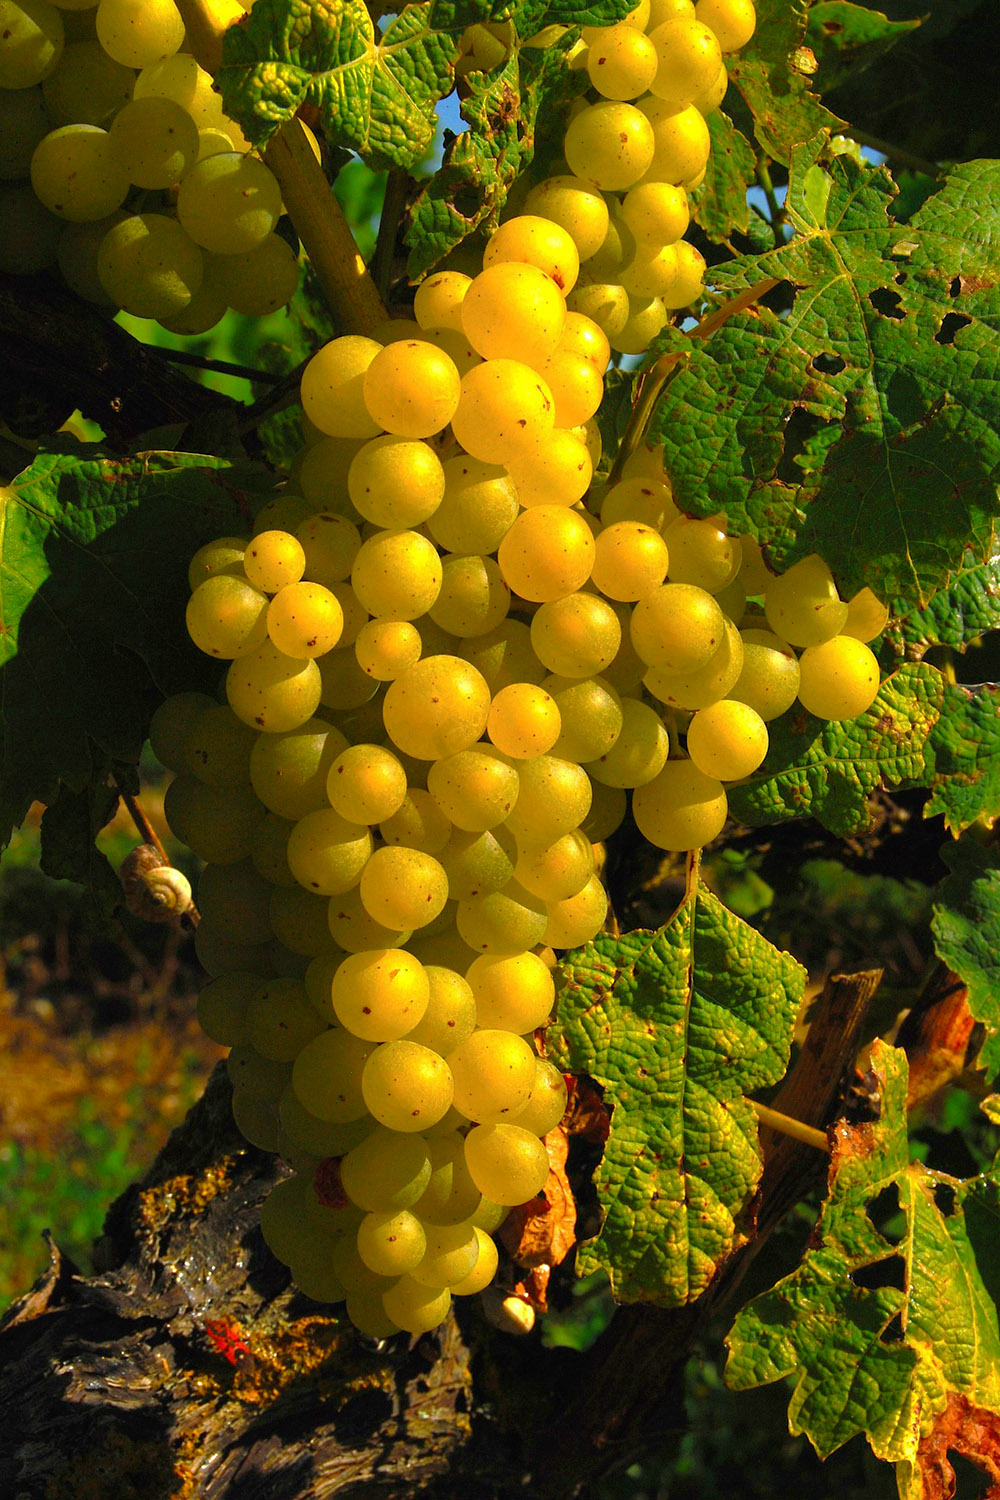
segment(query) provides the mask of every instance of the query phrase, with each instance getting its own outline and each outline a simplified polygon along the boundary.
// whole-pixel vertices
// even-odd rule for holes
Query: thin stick
[[[377,290],[384,300],[388,300],[391,283],[396,240],[400,221],[404,210],[410,177],[404,170],[396,168],[389,171],[376,245],[369,268]]]
[[[943,170],[939,165],[897,146],[886,140],[857,129],[852,126],[849,133],[852,139],[862,146],[867,146],[899,164],[926,175],[936,180],[944,175]]]
[[[828,1139],[824,1132],[772,1109],[751,1099],[751,1105],[761,1124],[774,1131],[828,1154],[830,1150]]]
[[[115,784],[121,798],[130,814],[143,842],[153,846],[167,866],[172,864],[163,844],[139,803],[132,793],[124,789],[116,780]]]
[[[242,378],[262,384],[278,384],[285,378],[283,375],[217,359],[191,352],[161,347],[160,354],[170,362],[184,364],[229,376]]]
[[[778,203],[769,169],[767,158],[762,155],[757,162],[756,174],[758,183],[765,196],[770,215],[770,223],[776,246],[784,244],[784,237],[781,231],[781,226],[784,221],[785,216]]]

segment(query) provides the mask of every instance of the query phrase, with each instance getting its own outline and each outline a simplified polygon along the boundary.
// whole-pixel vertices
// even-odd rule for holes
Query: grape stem
[[[383,206],[375,249],[371,259],[369,269],[377,289],[382,298],[387,301],[391,284],[396,240],[400,222],[405,208],[410,176],[403,169],[395,168],[388,172]]]
[[[754,1100],[749,1100],[750,1104],[760,1123],[772,1131],[789,1137],[830,1155],[829,1140],[824,1132],[772,1109]]]
[[[160,352],[168,361],[183,364],[229,376],[243,378],[253,382],[274,385],[279,384],[285,379],[284,375],[239,364],[232,363],[187,351],[161,347]]]
[[[608,485],[613,484],[620,476],[625,463],[642,441],[650,422],[656,405],[666,386],[690,354],[688,349],[662,354],[640,378],[634,406],[608,478]],[[704,318],[687,336],[690,341],[708,339],[729,319],[753,305],[780,283],[781,278],[767,277],[730,299]]]
[[[274,134],[262,155],[280,185],[285,206],[309,258],[339,328],[342,332],[365,334],[387,316],[385,306],[366,268],[341,207],[299,121],[293,117]],[[222,67],[222,38],[227,27],[213,14],[212,0],[178,0],[177,7],[184,21],[192,51],[199,64],[214,77]]]
[[[777,200],[767,157],[762,154],[758,159],[756,170],[758,184],[763,192],[768,206],[771,227],[776,247],[780,246],[784,243],[783,226],[785,219],[784,213]]]

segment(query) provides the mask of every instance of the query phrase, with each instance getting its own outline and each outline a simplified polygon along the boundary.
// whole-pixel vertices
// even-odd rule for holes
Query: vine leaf
[[[693,353],[656,408],[651,434],[665,443],[665,462],[683,509],[700,515],[723,509],[733,529],[758,536],[779,569],[813,550],[827,557],[845,595],[864,585],[908,608],[926,606],[970,551],[980,559],[990,552],[998,507],[1000,368],[996,355],[1000,317],[1000,162],[970,162],[958,167],[905,225],[890,217],[895,187],[887,172],[839,155],[826,172],[818,164],[821,138],[795,152],[786,209],[796,232],[791,242],[760,255],[738,259],[712,273],[716,289],[727,298],[767,276],[785,279],[793,302],[779,313],[762,306],[733,319]]]
[[[582,1247],[577,1263],[580,1275],[604,1267],[617,1299],[680,1306],[702,1294],[725,1259],[749,1237],[752,1198],[761,1172],[756,1116],[746,1095],[776,1082],[786,1070],[793,1025],[804,990],[805,972],[789,955],[779,952],[699,884],[660,931],[600,937],[564,961],[556,1021],[547,1034],[548,1051],[560,1067],[586,1073],[605,1090],[605,1103],[612,1106],[610,1134],[594,1181],[606,1216],[599,1237]]]
[[[118,788],[109,785],[106,775],[81,791],[70,790],[66,785],[61,786],[55,801],[43,813],[40,826],[40,864],[44,873],[56,879],[69,879],[84,885],[87,897],[105,917],[109,915],[123,902],[121,885],[105,855],[96,847],[95,838],[115,814],[119,800]],[[138,780],[134,767],[120,767],[118,774],[131,790],[137,790]]]
[[[749,227],[749,208],[746,191],[755,178],[756,160],[753,147],[724,111],[716,110],[708,119],[711,142],[711,152],[703,184],[691,195],[692,216],[709,238],[717,242],[726,242],[735,231],[746,235]]]
[[[986,1028],[986,1037],[976,1063],[986,1072],[988,1082],[1000,1069],[1000,852],[995,845],[984,846],[969,836],[942,850],[942,856],[951,872],[938,886],[932,919],[932,929],[936,954],[965,983],[970,1013]]]
[[[810,7],[808,15],[808,39],[819,60],[818,77],[824,93],[845,81],[855,79],[859,73],[882,57],[899,40],[922,24],[921,19],[891,20],[882,11],[853,3],[849,0],[819,0]]]
[[[760,0],[756,7],[757,25],[753,38],[739,54],[727,60],[731,82],[739,91],[753,117],[756,138],[766,153],[779,162],[789,164],[795,145],[813,137],[819,130],[838,131],[845,123],[827,109],[810,89],[810,71],[816,60],[805,45],[809,7],[800,0]]]
[[[435,138],[437,101],[451,91],[457,47],[454,36],[431,25],[432,2],[406,5],[379,34],[362,0],[258,0],[243,23],[229,28],[223,39],[223,64],[217,77],[225,108],[240,124],[254,145],[261,145],[306,102],[318,107],[323,130],[330,144],[357,151],[369,165],[378,168],[411,166],[423,158]]]
[[[5,842],[34,799],[55,803],[61,781],[78,793],[104,775],[110,761],[137,762],[151,712],[163,695],[186,688],[214,685],[218,670],[187,643],[183,626],[188,555],[214,535],[246,529],[248,512],[240,485],[253,479],[230,471],[225,459],[176,453],[149,453],[127,458],[44,453],[0,492],[0,754],[0,841]]]
[[[758,772],[730,790],[730,805],[735,816],[753,825],[781,822],[797,816],[813,816],[841,837],[862,832],[872,824],[867,799],[880,787],[890,790],[925,786],[933,791],[924,815],[943,813],[949,830],[958,832],[982,816],[1000,812],[1000,687],[994,684],[967,686],[947,682],[938,669],[926,663],[905,664],[883,682],[871,709],[853,721],[821,721],[799,710],[774,723],[766,762]]]
[[[907,1068],[905,1054],[879,1040],[872,1047],[871,1065],[881,1084],[881,1113],[877,1122],[836,1127],[827,1200],[810,1246],[796,1270],[741,1310],[730,1332],[726,1379],[731,1388],[748,1389],[789,1377],[795,1382],[789,1406],[789,1430],[804,1433],[822,1458],[862,1432],[878,1457],[900,1464],[900,1492],[908,1500],[925,1495],[921,1470],[933,1446],[927,1441],[956,1396],[994,1416],[1000,1406],[1000,1332],[994,1298],[996,1221],[1000,1200],[998,1169],[963,1183],[942,1179],[909,1159],[906,1125]]]
[[[985,632],[1000,628],[1000,545],[995,538],[988,555],[983,558],[970,551],[966,552],[945,586],[933,595],[925,607],[907,611],[902,603],[893,609],[894,619],[885,635],[898,654],[919,658],[931,645],[943,645],[961,651]]]

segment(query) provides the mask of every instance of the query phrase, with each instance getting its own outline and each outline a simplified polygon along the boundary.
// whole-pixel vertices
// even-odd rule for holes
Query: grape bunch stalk
[[[641,835],[664,852],[696,851],[723,832],[729,783],[752,775],[767,756],[769,722],[801,708],[828,720],[862,715],[879,691],[879,667],[869,645],[885,625],[886,609],[869,590],[842,601],[827,563],[814,554],[775,576],[752,537],[729,535],[722,515],[694,518],[677,509],[660,447],[640,443],[610,484],[593,480],[602,445],[595,420],[611,353],[645,345],[702,284],[698,253],[680,239],[688,221],[684,186],[705,168],[704,109],[720,99],[722,54],[750,38],[754,13],[742,0],[645,0],[623,24],[585,30],[579,55],[598,93],[568,124],[567,175],[540,182],[488,240],[477,275],[443,268],[416,287],[412,313],[330,341],[309,360],[301,379],[304,445],[248,536],[218,537],[191,559],[187,627],[194,643],[226,666],[223,702],[195,692],[169,698],[153,717],[151,746],[174,775],[165,803],[172,829],[203,860],[197,952],[210,977],[198,1002],[203,1029],[230,1050],[235,1119],[250,1142],[285,1155],[294,1172],[272,1191],[261,1216],[266,1241],[307,1296],[336,1304],[369,1336],[430,1330],[446,1317],[453,1296],[481,1292],[498,1273],[493,1232],[511,1209],[543,1191],[550,1167],[544,1139],[565,1113],[566,1081],[544,1054],[561,953],[588,943],[606,924],[602,847],[630,812]]]

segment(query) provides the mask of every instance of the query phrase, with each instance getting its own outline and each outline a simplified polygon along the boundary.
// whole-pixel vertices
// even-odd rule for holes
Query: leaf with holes
[[[0,492],[0,663],[3,793],[0,802],[0,841],[23,819],[32,800],[55,804],[61,782],[78,793],[96,781],[111,762],[137,762],[152,710],[164,695],[196,686],[213,687],[219,669],[187,642],[183,622],[187,596],[187,555],[213,536],[244,529],[249,512],[224,459],[184,454],[150,453],[130,458],[44,454]]]
[[[586,1073],[605,1090],[605,1104],[612,1107],[610,1134],[594,1181],[606,1219],[597,1239],[581,1248],[578,1273],[607,1269],[616,1298],[678,1307],[698,1297],[712,1281],[723,1261],[748,1238],[750,1206],[761,1171],[756,1117],[747,1095],[775,1083],[786,1070],[793,1024],[803,995],[805,971],[698,885],[659,932],[637,931],[615,938],[605,934],[564,960],[556,1020],[546,1035],[549,1054],[563,1069]]]
[[[727,59],[730,78],[752,115],[757,141],[768,155],[787,165],[796,146],[821,130],[838,131],[845,123],[830,111],[811,90],[810,84],[816,61],[806,44],[807,6],[783,0],[757,0],[757,26],[753,38],[741,52]]]
[[[719,109],[708,118],[712,147],[704,182],[691,196],[692,217],[711,240],[726,242],[735,231],[746,235],[749,225],[748,186],[755,180],[756,160],[750,143],[727,115]]]
[[[907,611],[901,601],[892,611],[894,617],[885,636],[898,654],[919,658],[932,646],[938,644],[962,651],[985,632],[1000,628],[1000,550],[995,543],[985,559],[968,550],[945,586],[932,596],[925,607]]]
[[[1000,812],[1000,688],[990,683],[972,687],[949,683],[936,667],[924,663],[904,665],[884,681],[872,707],[854,721],[821,721],[798,708],[772,724],[768,755],[760,770],[728,790],[731,810],[738,819],[756,826],[809,815],[840,836],[862,832],[872,823],[868,800],[877,789],[931,788],[932,795],[924,814],[944,813],[947,826],[956,833],[982,816]]]
[[[968,836],[941,852],[951,872],[936,889],[932,922],[935,950],[939,958],[966,984],[969,1010],[985,1030],[986,1038],[980,1050],[977,1065],[984,1070],[990,1082],[1000,1068],[1000,853],[995,844],[985,846]]]
[[[548,137],[561,155],[564,110],[587,86],[587,74],[567,70],[566,53],[572,42],[564,39],[547,48],[515,49],[503,67],[489,74],[473,73],[467,80],[469,91],[462,104],[462,114],[470,128],[457,136],[449,134],[442,168],[424,185],[413,206],[405,238],[409,249],[408,272],[415,281],[479,227],[495,228],[511,185],[532,161],[538,140]]]
[[[695,348],[658,403],[653,422],[681,507],[698,515],[724,509],[734,530],[759,536],[779,569],[813,550],[827,558],[845,595],[864,585],[908,608],[926,606],[970,551],[982,558],[991,550],[1000,470],[1000,284],[1000,162],[972,162],[959,167],[906,225],[891,218],[894,188],[888,173],[843,156],[821,169],[819,139],[795,154],[787,205],[796,237],[766,254],[734,260],[711,276],[719,293],[731,297],[769,275],[786,281],[780,313],[763,306],[730,319],[712,338]]]
[[[406,5],[379,34],[362,0],[258,0],[244,22],[227,30],[223,40],[223,65],[216,77],[226,111],[239,122],[252,143],[260,147],[306,103],[318,108],[323,131],[331,146],[355,150],[374,168],[411,166],[423,158],[435,139],[437,101],[452,91],[457,44],[454,36],[431,25],[432,3]]]
[[[918,1457],[921,1441],[954,1394],[995,1413],[1000,1405],[1000,1327],[987,1278],[994,1278],[995,1246],[982,1232],[982,1221],[1000,1202],[997,1171],[963,1183],[941,1179],[909,1159],[906,1119],[907,1071],[905,1054],[877,1040],[871,1051],[871,1065],[880,1083],[880,1116],[874,1123],[837,1125],[834,1135],[827,1200],[812,1241],[796,1271],[742,1309],[728,1336],[727,1384],[744,1390],[791,1378],[789,1425],[792,1434],[804,1433],[822,1458],[863,1432],[877,1456],[904,1465],[903,1495],[920,1495]]]

